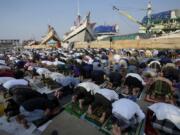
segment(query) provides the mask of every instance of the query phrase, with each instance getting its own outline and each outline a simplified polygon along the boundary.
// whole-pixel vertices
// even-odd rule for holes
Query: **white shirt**
[[[180,109],[177,107],[173,105],[165,103],[156,103],[154,104],[150,106],[149,105],[149,109],[151,109],[155,114],[158,120],[162,120],[166,119],[171,121],[174,125],[175,124],[178,129],[180,129]]]
[[[62,78],[66,77],[62,74],[57,72],[51,72],[53,73],[49,74],[49,77],[53,80],[57,80],[58,78]]]
[[[8,58],[10,59],[9,60],[13,61],[17,59],[18,58],[12,56]]]
[[[99,90],[95,92],[102,95],[110,101],[117,100],[119,99],[119,97],[117,93],[113,90],[108,89],[104,88],[103,89],[99,89]]]
[[[119,56],[121,55],[115,54],[113,57],[114,61],[117,63],[118,63],[121,57]]]
[[[41,61],[42,64],[45,64],[51,66],[49,65],[53,65],[53,62],[49,61]]]
[[[96,93],[100,88],[100,87],[92,82],[85,82],[78,84],[77,87],[79,86],[85,88],[87,92],[92,91],[92,93]]]
[[[137,119],[139,123],[140,122],[145,118],[145,117],[144,113],[143,113],[138,104],[130,100],[130,99],[123,98],[121,99],[120,99],[116,101],[112,104],[112,113],[115,115],[119,115],[127,120],[130,120],[135,114],[139,117]]]
[[[55,61],[54,60],[53,65],[57,66],[58,65],[64,65],[66,63],[59,61]]]
[[[5,60],[0,60],[0,64],[5,65],[6,65]]]
[[[153,50],[153,56],[157,56],[159,52],[158,50]]]
[[[88,64],[92,64],[94,60],[89,56],[86,55],[84,58],[85,58],[84,62]]]
[[[3,84],[8,81],[11,80],[16,79],[12,77],[0,77],[0,84]]]
[[[81,64],[82,62],[82,60],[80,59],[75,59],[77,63]]]
[[[27,81],[23,79],[14,79],[10,80],[4,83],[3,86],[5,88],[8,90],[14,86],[17,85],[28,85],[28,81]]]
[[[143,85],[145,85],[145,83],[141,76],[139,74],[133,73],[128,73],[126,76],[126,78],[129,76],[137,78],[140,82],[142,82]]]
[[[0,65],[0,69],[10,69],[10,67],[4,65]]]
[[[49,74],[50,72],[48,69],[44,68],[39,68],[35,71],[40,75],[45,74]]]

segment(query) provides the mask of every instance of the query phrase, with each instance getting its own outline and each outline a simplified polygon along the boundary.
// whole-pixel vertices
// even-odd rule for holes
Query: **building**
[[[15,47],[20,45],[20,40],[18,39],[0,39],[0,49],[6,49]]]

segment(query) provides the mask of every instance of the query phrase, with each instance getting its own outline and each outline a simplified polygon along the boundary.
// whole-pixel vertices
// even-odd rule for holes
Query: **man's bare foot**
[[[21,115],[17,115],[15,119],[16,119],[17,122],[21,124],[21,121],[25,118]]]
[[[73,96],[72,97],[72,103],[75,103],[76,101],[77,96],[75,95]]]
[[[105,121],[106,114],[107,113],[103,112],[101,117],[99,121],[102,123]]]
[[[89,115],[92,115],[92,107],[93,106],[89,105],[87,112]]]
[[[23,119],[22,122],[23,127],[27,129],[29,128],[29,126],[27,122],[27,120]]]
[[[79,108],[82,109],[83,109],[83,101],[85,100],[81,99],[79,101]]]
[[[57,107],[53,109],[52,114],[53,115],[55,115],[59,113],[60,111],[60,107]]]
[[[118,126],[117,132],[118,130],[117,135],[121,135],[121,128]]]
[[[170,101],[170,100],[169,96],[165,96],[165,102],[169,103]]]
[[[151,96],[151,99],[155,99],[155,95],[153,93]]]
[[[115,135],[121,135],[121,129],[118,125],[117,127],[117,124],[116,124],[112,126],[112,134]]]
[[[62,97],[63,93],[64,92],[58,91],[57,90],[54,94],[54,96],[58,98]]]

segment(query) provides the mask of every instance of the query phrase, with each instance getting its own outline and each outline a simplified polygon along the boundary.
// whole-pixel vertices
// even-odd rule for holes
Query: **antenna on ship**
[[[80,11],[79,0],[77,0],[77,13],[78,11],[77,16],[77,25],[79,25],[81,20]]]
[[[80,12],[79,5],[79,0],[77,0],[77,4],[78,16],[80,16]]]
[[[148,23],[147,24],[149,28],[151,25],[151,21],[152,9],[152,5],[151,1],[149,1],[147,7],[147,13]]]

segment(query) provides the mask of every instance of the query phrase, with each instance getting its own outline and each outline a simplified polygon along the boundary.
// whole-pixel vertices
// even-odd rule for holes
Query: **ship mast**
[[[77,11],[78,11],[77,15],[80,16],[80,12],[79,5],[79,0],[77,0]]]
[[[149,1],[147,7],[147,15],[148,21],[147,26],[150,27],[151,25],[151,20],[152,10],[152,6],[151,1]]]
[[[81,19],[80,12],[79,0],[77,0],[77,26],[80,25],[80,24]]]

